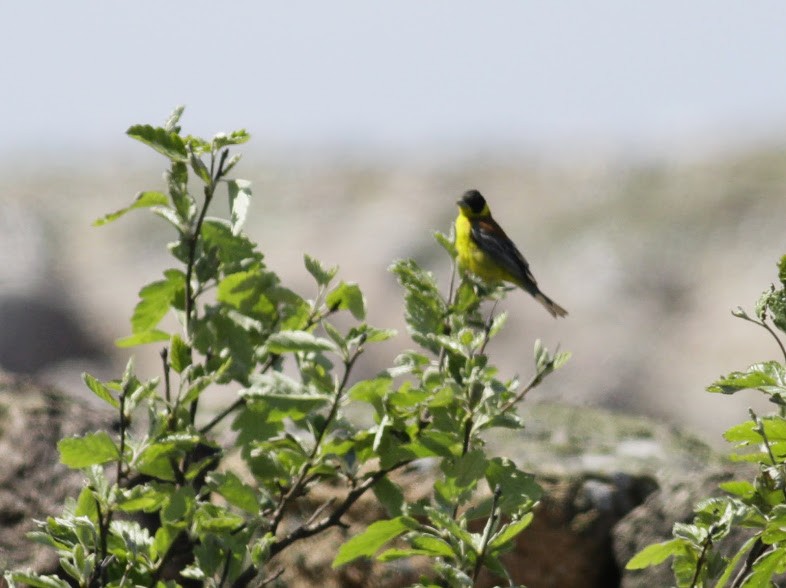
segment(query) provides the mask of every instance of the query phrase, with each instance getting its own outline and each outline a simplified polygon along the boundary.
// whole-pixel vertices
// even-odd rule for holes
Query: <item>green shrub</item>
[[[712,393],[731,394],[750,389],[763,393],[778,409],[772,414],[761,416],[749,409],[750,419],[727,430],[723,437],[736,447],[731,460],[754,463],[758,472],[753,480],[736,480],[723,483],[721,487],[727,494],[719,498],[707,498],[697,505],[693,521],[689,524],[675,522],[672,540],[649,546],[633,557],[627,565],[627,569],[639,569],[660,564],[671,558],[677,587],[728,586],[771,587],[773,577],[786,571],[786,445],[786,364],[773,360],[751,365],[745,372],[733,372],[710,385],[707,390]],[[753,317],[740,308],[733,312],[734,316],[760,326],[772,336],[785,362],[786,350],[777,331],[786,332],[786,255],[778,262],[780,287],[772,286],[763,293],[756,304]],[[728,545],[741,534],[746,537],[741,545]]]
[[[536,342],[534,374],[527,383],[499,378],[484,349],[504,325],[506,314],[483,316],[483,303],[504,297],[504,287],[463,280],[446,298],[432,277],[412,260],[399,260],[390,267],[403,288],[409,335],[418,348],[400,354],[390,368],[372,378],[351,383],[353,370],[367,348],[396,334],[365,323],[366,301],[358,285],[338,280],[337,271],[306,255],[303,260],[315,283],[314,299],[306,299],[285,286],[242,230],[251,197],[249,182],[229,177],[240,158],[229,151],[250,138],[244,130],[204,139],[180,133],[181,107],[160,127],[137,125],[127,132],[168,159],[165,192],[142,191],[131,205],[96,222],[105,225],[132,210],[146,208],[172,225],[177,239],[168,246],[176,264],[161,279],[143,287],[131,320],[131,334],[118,342],[122,346],[162,343],[162,379],[140,381],[130,360],[120,379],[103,382],[85,373],[85,385],[118,413],[117,433],[99,431],[59,442],[62,463],[84,472],[86,482],[80,494],[66,504],[62,515],[49,517],[31,537],[58,551],[64,579],[19,571],[4,574],[10,585],[57,586],[173,586],[190,579],[211,587],[271,583],[279,574],[268,562],[292,544],[342,524],[342,517],[362,495],[372,491],[389,514],[337,548],[334,567],[365,557],[386,561],[418,555],[432,558],[435,578],[454,586],[471,586],[481,567],[507,578],[500,556],[530,522],[542,490],[509,459],[488,455],[481,436],[492,429],[522,427],[515,408],[527,393],[569,358],[567,353],[550,354]],[[410,505],[390,474],[426,457],[436,461],[434,492],[430,498]],[[338,487],[341,497],[316,507],[294,526],[281,524],[295,501],[320,483]],[[218,413],[203,415],[199,397],[211,386],[224,386],[237,393]],[[368,405],[374,424],[364,429],[343,416],[348,404]],[[208,216],[216,196],[225,190],[229,201],[229,219]],[[330,321],[340,312],[353,316],[353,326],[342,330]],[[164,332],[159,323],[170,313],[179,321],[179,332]],[[218,444],[215,431],[232,425],[229,446]],[[456,257],[449,237],[435,235],[450,257]],[[469,532],[469,521],[486,520],[481,533]],[[243,466],[234,470],[227,456],[240,454]],[[487,499],[476,500],[483,483],[493,490]],[[192,183],[199,182],[202,194],[196,198]]]

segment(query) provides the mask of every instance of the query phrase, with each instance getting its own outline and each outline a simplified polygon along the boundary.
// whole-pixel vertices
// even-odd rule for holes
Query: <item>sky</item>
[[[255,144],[295,149],[417,150],[502,145],[548,150],[570,145],[611,145],[623,149],[658,149],[708,137],[727,142],[786,136],[786,4],[779,0],[750,2],[719,0],[636,2],[624,0],[533,2],[528,0],[485,2],[458,0],[218,2],[171,0],[126,2],[35,0],[3,3],[0,72],[1,131],[0,156],[111,150],[127,145],[124,130],[132,124],[162,122],[175,105],[186,104],[185,130],[201,135],[243,127],[253,133]]]

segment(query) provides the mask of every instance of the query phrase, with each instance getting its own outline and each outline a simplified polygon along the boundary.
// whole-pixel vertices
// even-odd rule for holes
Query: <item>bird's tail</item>
[[[545,308],[555,318],[567,316],[568,312],[563,308],[541,292],[537,291],[533,295]]]

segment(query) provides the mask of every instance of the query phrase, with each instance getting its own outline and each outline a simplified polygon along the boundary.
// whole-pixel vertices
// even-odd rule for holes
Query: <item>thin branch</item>
[[[170,365],[168,359],[168,347],[163,347],[160,353],[163,365],[163,369],[165,381],[165,398],[168,405],[171,403]]]
[[[786,361],[786,349],[780,339],[772,328],[767,324],[767,323],[764,322],[760,323],[773,337],[776,341],[781,351],[785,361]]]
[[[305,486],[309,470],[313,467],[315,458],[319,450],[320,445],[326,433],[336,416],[354,364],[363,351],[362,340],[349,359],[345,360],[344,374],[336,389],[332,404],[323,426],[316,434],[314,444],[308,458],[301,467],[296,481],[281,498],[277,507],[272,516],[270,532],[275,534],[282,519],[286,508],[290,501],[299,496]]]
[[[500,407],[500,412],[504,413],[524,398],[525,395],[540,384],[544,376],[544,372],[542,371],[535,374],[529,382],[511,399]]]
[[[494,304],[486,322],[484,326],[484,337],[481,345],[478,351],[478,355],[483,355],[486,347],[490,340],[490,333],[494,318],[494,313],[499,302],[499,300],[495,300]]]
[[[476,582],[484,561],[487,551],[489,541],[494,530],[495,525],[499,518],[498,503],[501,496],[501,488],[498,484],[494,490],[490,514],[483,532],[481,543],[481,548],[476,559],[472,578],[474,583]]]
[[[346,513],[364,493],[370,489],[379,481],[391,473],[411,463],[414,460],[406,460],[388,468],[381,469],[371,474],[360,484],[349,492],[343,501],[327,516],[318,521],[303,525],[296,528],[285,537],[271,545],[270,554],[271,559],[290,545],[295,542],[315,535],[333,526],[343,526],[341,519]],[[233,588],[244,588],[255,578],[258,572],[257,568],[251,565],[233,583]]]
[[[209,422],[200,429],[200,433],[204,435],[214,428],[219,423],[230,414],[245,404],[246,400],[244,397],[239,397],[236,401],[213,417]],[[278,356],[272,353],[260,369],[260,373],[264,374],[271,368]]]
[[[730,588],[739,588],[743,583],[752,569],[753,565],[758,558],[763,554],[767,547],[759,538],[754,544],[749,553],[746,559],[745,564],[739,572],[732,583]]]
[[[708,533],[707,537],[703,543],[702,550],[696,564],[696,568],[692,579],[690,584],[691,588],[695,588],[699,579],[700,572],[705,560],[708,549],[712,546],[712,539],[710,534]]]
[[[277,570],[262,580],[259,585],[260,587],[265,586],[273,582],[277,579],[284,573],[285,569],[282,567]]]

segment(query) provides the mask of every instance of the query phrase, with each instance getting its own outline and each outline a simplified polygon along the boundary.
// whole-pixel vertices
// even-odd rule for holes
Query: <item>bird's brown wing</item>
[[[534,295],[538,290],[537,283],[529,268],[528,262],[526,260],[496,221],[490,217],[482,219],[474,219],[471,224],[471,235],[478,247],[506,271],[513,276],[522,287]]]

